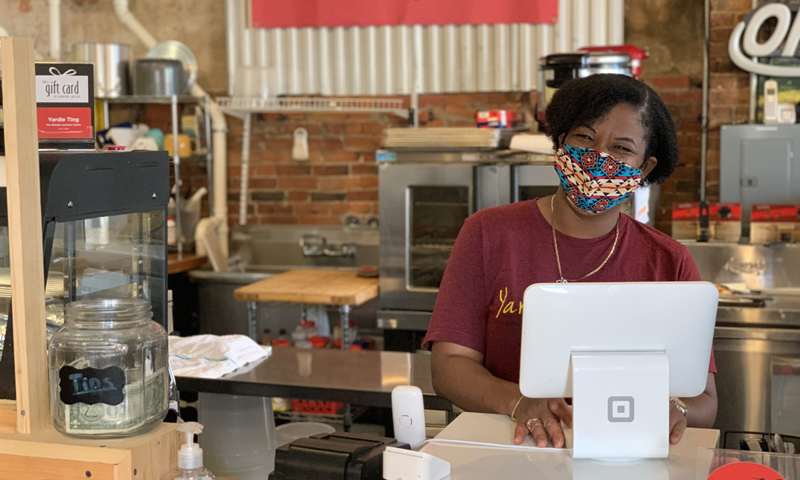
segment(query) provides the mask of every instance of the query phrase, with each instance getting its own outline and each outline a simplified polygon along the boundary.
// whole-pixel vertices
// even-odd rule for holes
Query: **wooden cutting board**
[[[355,271],[313,270],[292,270],[235,290],[234,296],[237,301],[274,302],[285,302],[313,304],[358,306],[378,296],[379,286],[379,278],[359,278]]]

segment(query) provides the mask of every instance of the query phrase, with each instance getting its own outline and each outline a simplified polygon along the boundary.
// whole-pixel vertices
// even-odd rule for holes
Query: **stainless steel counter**
[[[354,351],[344,351],[333,349],[299,349],[287,347],[275,347],[270,356],[218,379],[204,379],[185,377],[177,377],[178,390],[214,393],[336,401],[358,405],[382,407],[391,407],[391,390],[400,385],[416,385],[423,391],[425,408],[436,410],[452,410],[452,404],[434,393],[431,380],[429,355],[398,352]]]

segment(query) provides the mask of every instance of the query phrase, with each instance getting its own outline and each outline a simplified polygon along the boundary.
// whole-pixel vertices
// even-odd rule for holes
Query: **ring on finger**
[[[531,418],[525,422],[525,425],[530,432],[535,421],[537,424],[541,424],[540,420],[537,418]]]

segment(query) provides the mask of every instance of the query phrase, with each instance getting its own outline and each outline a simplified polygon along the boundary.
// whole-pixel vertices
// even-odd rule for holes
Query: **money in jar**
[[[66,307],[65,326],[52,337],[49,344],[49,368],[51,408],[55,429],[70,436],[100,438],[116,438],[136,435],[153,429],[162,422],[167,412],[169,380],[167,362],[167,335],[163,327],[152,321],[152,310],[149,302],[142,299],[105,299],[73,302]]]

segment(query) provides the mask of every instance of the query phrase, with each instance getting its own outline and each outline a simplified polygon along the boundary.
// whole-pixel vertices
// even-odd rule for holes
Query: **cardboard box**
[[[750,243],[800,243],[800,205],[779,205],[757,204],[752,206],[751,215]]]

